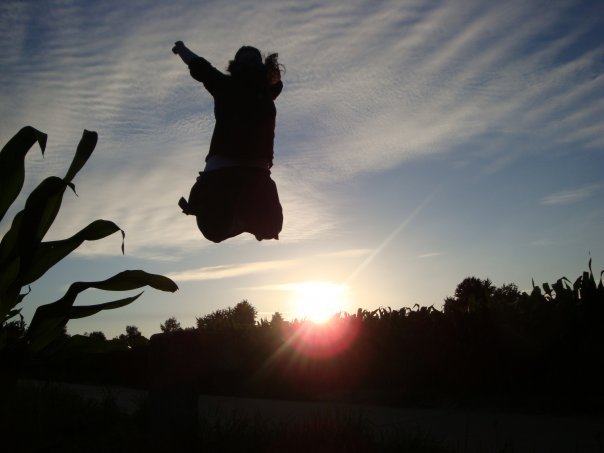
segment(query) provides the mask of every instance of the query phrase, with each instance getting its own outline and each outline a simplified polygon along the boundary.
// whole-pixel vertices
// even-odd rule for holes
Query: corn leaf
[[[17,253],[18,238],[24,211],[19,211],[14,217],[10,228],[4,235],[0,243],[0,265],[3,268],[13,259]]]
[[[43,155],[44,153],[47,139],[47,135],[29,126],[23,128],[4,146],[0,152],[0,221],[19,194],[23,186],[25,172],[24,169],[24,162],[26,154],[35,143],[38,142]]]
[[[133,302],[141,296],[144,292],[141,292],[134,296],[118,300],[94,305],[72,307],[68,314],[68,319],[77,319],[86,317],[94,315],[101,311],[111,309],[120,308],[129,304]]]
[[[72,180],[85,164],[91,155],[95,148],[98,140],[98,134],[93,131],[84,130],[82,137],[78,145],[75,155],[64,179],[66,182],[71,183]]]
[[[26,293],[23,293],[19,294],[18,299],[18,303],[22,302],[25,297],[31,292],[31,288],[29,285],[28,290]]]
[[[20,292],[20,288],[18,285],[10,284],[7,289],[3,291],[0,295],[0,320],[15,307],[22,299]]]
[[[86,284],[94,288],[111,291],[122,291],[136,289],[145,286],[150,286],[155,289],[171,292],[178,290],[178,286],[169,278],[161,275],[151,274],[141,270],[126,270],[104,281]]]
[[[9,311],[4,317],[3,321],[0,321],[0,325],[14,317],[20,314],[21,310],[22,309],[16,309]]]
[[[0,254],[3,258],[0,264],[5,265],[16,256],[20,258],[21,275],[27,271],[31,265],[33,256],[40,244],[42,239],[52,224],[58,213],[62,200],[63,194],[67,186],[61,178],[49,177],[40,183],[29,196],[22,211],[16,215],[10,230],[0,245]]]
[[[36,249],[32,257],[30,267],[22,273],[20,285],[25,285],[33,282],[38,279],[56,264],[77,248],[85,241],[94,241],[102,239],[118,231],[122,232],[122,252],[125,233],[115,223],[105,220],[96,220],[70,238],[64,240],[44,242]]]
[[[82,307],[72,307],[77,297],[85,289],[93,288],[111,291],[122,291],[135,289],[148,286],[164,291],[175,292],[179,287],[170,279],[161,275],[151,274],[141,270],[127,270],[113,276],[106,280],[94,282],[76,282],[71,285],[65,295],[55,302],[38,307],[33,317],[28,330],[28,340],[30,351],[35,353],[40,351],[48,345],[59,335],[71,316],[81,317],[91,315],[101,310],[121,307],[135,300],[140,294],[135,297],[107,303],[100,306]]]
[[[63,179],[53,176],[47,178],[40,183],[29,196],[25,204],[23,212],[23,218],[19,236],[20,248],[25,242],[36,246],[40,243],[54,221],[59,211],[61,205],[64,192],[67,187],[67,183]]]
[[[2,273],[0,276],[0,294],[4,294],[15,282],[19,274],[20,264],[20,260],[18,256],[17,256],[5,266],[2,267]]]

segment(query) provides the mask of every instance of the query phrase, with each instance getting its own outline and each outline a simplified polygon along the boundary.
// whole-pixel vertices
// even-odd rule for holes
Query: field
[[[223,397],[202,395],[198,397],[198,421],[196,442],[187,445],[191,451],[304,451],[382,451],[445,452],[604,452],[604,418],[595,417],[508,413],[485,409],[467,410],[452,408],[395,408],[337,403],[302,402]],[[13,445],[15,451],[83,451],[154,451],[154,443],[147,443],[149,436],[148,420],[150,411],[149,396],[146,391],[70,384],[51,384],[38,381],[23,381],[2,418],[11,412],[11,420],[3,429],[13,428],[13,438],[21,441]],[[19,419],[36,422],[18,424]],[[171,439],[175,446],[180,444],[178,439]]]

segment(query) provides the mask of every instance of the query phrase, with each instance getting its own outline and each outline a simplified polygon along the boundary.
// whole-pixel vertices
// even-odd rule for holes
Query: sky
[[[490,278],[494,284],[515,283],[521,290],[565,276],[574,281],[592,258],[594,271],[604,270],[604,2],[598,1],[375,0],[332,1],[73,1],[3,1],[0,5],[0,139],[4,145],[22,126],[31,125],[49,135],[44,158],[35,146],[26,157],[25,195],[46,176],[64,175],[84,129],[98,131],[99,142],[90,160],[75,179],[78,196],[66,193],[61,211],[46,240],[67,238],[95,219],[114,220],[126,233],[124,256],[119,233],[96,243],[87,243],[33,284],[21,307],[28,322],[37,306],[59,299],[73,281],[99,281],[128,268],[169,275],[181,288],[174,295],[149,289],[132,305],[68,323],[70,334],[102,330],[109,338],[124,332],[126,325],[137,325],[146,337],[160,331],[160,324],[174,315],[183,327],[194,326],[196,318],[247,299],[265,319],[278,310],[287,319],[304,316],[305,306],[330,304],[316,292],[305,298],[300,288],[317,287],[339,299],[336,308],[352,313],[358,308],[440,306],[465,277]],[[273,178],[277,184],[286,220],[279,241],[257,241],[248,234],[215,245],[202,237],[192,217],[183,215],[177,205],[203,167],[214,124],[213,100],[170,49],[178,39],[222,71],[241,45],[254,45],[264,53],[277,52],[285,68],[284,89],[278,100]],[[122,297],[90,290],[78,297],[77,304],[95,303]],[[0,227],[3,234],[25,199],[21,196]]]

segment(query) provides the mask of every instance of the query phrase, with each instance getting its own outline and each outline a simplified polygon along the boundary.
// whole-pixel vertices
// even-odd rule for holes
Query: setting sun
[[[293,306],[294,316],[299,319],[305,319],[317,323],[323,323],[330,319],[334,314],[347,310],[347,300],[350,288],[347,286],[324,281],[309,281],[298,283],[291,285],[294,293]]]

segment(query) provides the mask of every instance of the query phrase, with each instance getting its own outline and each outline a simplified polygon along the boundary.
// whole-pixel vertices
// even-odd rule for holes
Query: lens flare
[[[348,349],[357,337],[358,331],[358,324],[349,318],[331,317],[328,321],[322,324],[313,323],[308,321],[300,324],[297,328],[295,334],[290,338],[289,345],[301,354],[306,357],[318,359],[330,359],[342,353]]]

